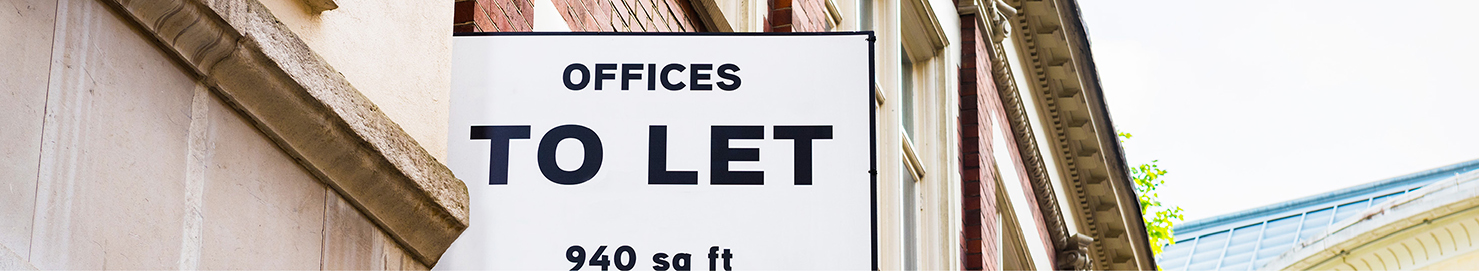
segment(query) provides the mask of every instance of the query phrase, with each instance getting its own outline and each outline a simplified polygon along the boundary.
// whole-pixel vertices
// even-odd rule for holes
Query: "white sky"
[[[1124,144],[1129,162],[1136,164],[1156,159],[1170,173],[1160,195],[1164,202],[1184,207],[1187,221],[1219,215],[1479,158],[1479,102],[1479,29],[1479,1],[1199,1],[1081,0],[1081,5],[1104,89],[1117,129],[1136,135]]]

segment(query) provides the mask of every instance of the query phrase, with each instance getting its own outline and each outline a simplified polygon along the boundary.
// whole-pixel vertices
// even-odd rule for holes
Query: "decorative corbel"
[[[988,0],[994,3],[991,8],[992,31],[992,37],[994,42],[1000,42],[1006,38],[1011,33],[1010,18],[1014,18],[1017,14],[1017,10],[1001,0]]]
[[[1056,269],[1061,270],[1090,270],[1092,267],[1092,258],[1089,254],[1089,247],[1094,240],[1093,238],[1076,232],[1073,236],[1067,238],[1065,246],[1061,247],[1058,253],[1056,261]]]
[[[1017,13],[1016,9],[999,0],[966,0],[958,2],[957,11],[960,15],[970,15],[974,14],[978,21],[984,28],[982,33],[988,33],[994,42],[1001,42],[1006,36],[1010,34],[1010,23],[1009,18],[1015,17]]]

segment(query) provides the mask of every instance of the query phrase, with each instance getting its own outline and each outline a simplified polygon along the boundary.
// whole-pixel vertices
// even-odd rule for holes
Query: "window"
[[[905,170],[902,171],[903,201],[903,237],[904,253],[904,270],[918,270],[918,217],[917,213],[919,208],[917,204],[919,196],[917,189],[918,182],[913,171],[907,161],[901,165]]]
[[[901,48],[900,56],[901,60],[901,65],[900,69],[901,77],[900,105],[902,114],[901,121],[903,128],[905,132],[911,140],[917,139],[914,125],[915,120],[914,95],[913,64],[907,51]]]
[[[888,217],[901,221],[887,221],[896,227],[886,234],[901,243],[888,249],[900,255],[889,255],[889,269],[919,270],[951,269],[960,265],[962,255],[952,248],[962,247],[960,238],[951,238],[950,233],[960,232],[958,201],[953,201],[960,188],[958,175],[954,174],[958,160],[957,138],[953,136],[955,112],[953,85],[955,61],[946,54],[948,46],[943,29],[927,2],[911,0],[900,2],[871,2],[878,13],[897,13],[897,17],[869,17],[887,49],[879,51],[886,56],[878,58],[881,70],[885,70],[882,91],[888,95],[881,106],[886,114],[886,138],[892,140],[879,148],[898,148],[887,152],[892,156],[882,165],[899,166],[898,170],[889,170],[889,174],[897,174],[899,184],[889,184],[889,211],[898,213]]]
[[[904,270],[919,270],[919,224],[920,202],[919,184],[923,175],[922,165],[915,143],[918,139],[915,132],[916,109],[914,101],[915,93],[914,64],[907,50],[901,47],[900,52],[900,92],[898,104],[900,108],[901,119],[900,124],[905,137],[902,150],[904,154],[902,168],[902,193]]]

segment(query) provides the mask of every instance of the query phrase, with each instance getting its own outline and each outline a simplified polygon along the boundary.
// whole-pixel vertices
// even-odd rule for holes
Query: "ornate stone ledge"
[[[431,267],[468,225],[468,197],[466,187],[372,103],[282,24],[260,2],[253,0],[105,0],[131,19],[163,48],[178,58],[180,64],[193,72],[308,170],[337,191],[424,264]]]
[[[1071,260],[1057,259],[1053,261],[1068,263],[1083,263],[1078,265],[1068,265],[1060,264],[1054,267],[1063,270],[1078,270],[1074,267],[1093,264],[1087,256],[1087,248],[1093,240],[1072,244],[1080,239],[1068,232],[1062,210],[1048,172],[1055,169],[1047,168],[1043,157],[1039,155],[1042,146],[1038,146],[1028,114],[1036,114],[1025,109],[1023,91],[1030,91],[1028,86],[1018,86],[1014,77],[1027,75],[1014,75],[1008,63],[1017,59],[1008,59],[1003,42],[1007,35],[1011,35],[1013,31],[1007,19],[1017,17],[1018,11],[1000,0],[964,0],[959,3],[957,10],[964,14],[978,14],[977,19],[988,28],[982,35],[989,34],[992,39],[987,51],[999,98],[1002,103],[1006,119],[1013,134],[1013,138],[1030,182],[1037,212],[1042,215],[1044,228],[1051,250],[1056,252],[1049,257],[1065,257],[1069,254],[1077,258]]]
[[[1115,131],[1103,99],[1088,42],[1075,0],[1007,0],[1016,11],[1014,30],[1021,43],[1030,86],[1017,86],[1035,94],[1025,99],[1035,99],[1039,112],[1028,112],[1043,116],[1049,146],[1037,146],[1056,157],[1056,170],[1063,173],[1062,188],[1071,199],[1067,202],[1054,202],[1051,186],[1043,188],[1050,194],[1037,196],[1041,205],[1063,204],[1064,211],[1076,214],[1076,221],[1064,221],[1076,225],[1080,232],[1089,236],[1088,254],[1092,256],[1092,269],[1130,270],[1155,270],[1155,266],[1139,207]],[[1047,178],[1034,171],[1033,177]],[[1053,236],[1059,240],[1065,240],[1066,236]],[[1050,229],[1050,234],[1059,233]]]

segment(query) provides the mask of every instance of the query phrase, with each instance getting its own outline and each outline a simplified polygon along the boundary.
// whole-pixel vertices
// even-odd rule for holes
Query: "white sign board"
[[[552,270],[864,270],[872,268],[874,259],[873,162],[874,156],[871,33],[728,34],[501,33],[454,37],[449,141],[447,165],[467,185],[470,196],[470,225],[439,262],[437,269]]]

